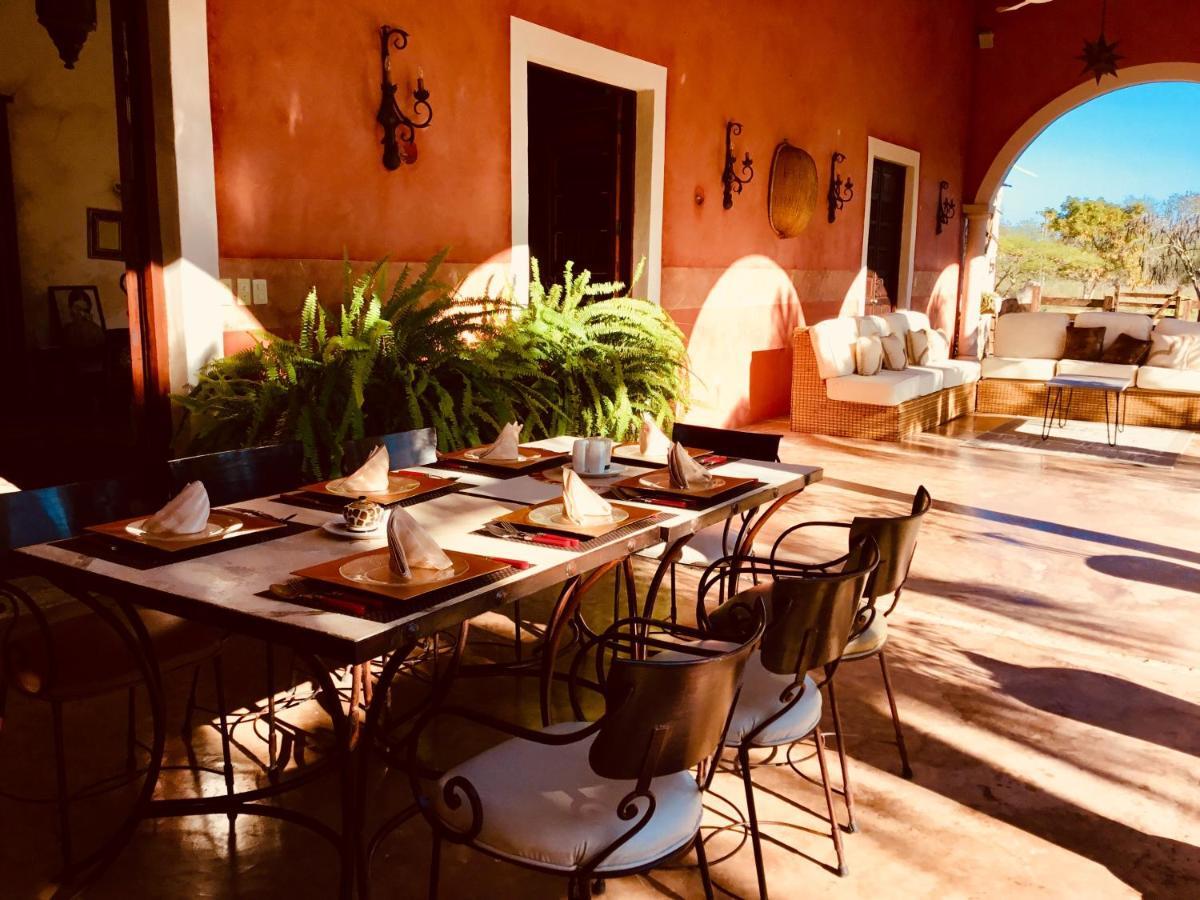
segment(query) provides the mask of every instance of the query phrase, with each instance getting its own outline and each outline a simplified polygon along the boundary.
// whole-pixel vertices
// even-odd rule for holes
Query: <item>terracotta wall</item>
[[[1026,8],[1014,13],[997,13],[995,0],[976,0],[979,27],[994,30],[995,48],[976,54],[974,102],[971,111],[967,181],[971,197],[1007,140],[1037,111],[1076,86],[1087,81],[1079,57],[1084,41],[1097,38],[1100,22],[1099,0],[1062,0]],[[1193,0],[1114,0],[1108,3],[1106,30],[1108,40],[1117,42],[1121,68],[1153,63],[1200,62],[1200,15]],[[1122,79],[1104,78],[1101,88],[1120,88]]]
[[[518,17],[668,67],[662,302],[687,332],[699,382],[693,420],[742,423],[787,409],[789,330],[841,311],[860,262],[864,201],[858,196],[832,226],[819,213],[801,237],[781,242],[766,222],[766,186],[772,150],[785,137],[817,159],[824,189],[829,156],[836,147],[848,155],[844,171],[863,186],[868,134],[922,153],[913,306],[930,309],[941,325],[952,327],[960,247],[956,227],[934,236],[934,210],[940,178],[959,189],[964,181],[974,48],[974,8],[958,0],[768,0],[740,7],[710,0],[587,2],[583,0],[455,0],[400,7],[378,0],[346,0],[335,5],[283,0],[269,4],[208,0],[211,75],[222,273],[271,275],[271,305],[236,311],[271,326],[285,322],[301,298],[305,279],[340,257],[422,259],[446,245],[459,269],[503,261],[510,243],[509,15]],[[377,26],[388,21],[412,32],[411,49],[394,59],[400,81],[422,66],[435,111],[434,126],[420,134],[418,164],[390,174],[382,168],[373,117],[378,101]],[[749,149],[758,175],[729,212],[720,207],[723,123],[734,117],[746,126],[738,150]]]

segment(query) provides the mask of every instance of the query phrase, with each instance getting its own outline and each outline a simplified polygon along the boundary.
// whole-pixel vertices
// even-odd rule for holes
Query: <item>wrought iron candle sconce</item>
[[[413,92],[413,119],[400,109],[396,99],[397,86],[392,82],[390,67],[390,49],[402,51],[407,47],[409,35],[402,29],[385,25],[380,27],[381,81],[381,101],[376,121],[385,129],[382,144],[384,148],[383,163],[388,170],[395,171],[405,162],[413,162],[416,153],[407,156],[401,152],[400,143],[412,145],[415,140],[415,130],[428,127],[432,119],[432,110],[422,74],[418,69],[417,87]]]
[[[941,234],[944,228],[954,217],[956,210],[956,204],[955,200],[944,195],[950,186],[949,181],[941,180],[939,184],[939,195],[937,207],[937,218],[936,233]]]
[[[854,187],[852,179],[847,177],[844,181],[836,168],[846,160],[845,155],[838,151],[834,151],[831,159],[830,182],[827,199],[828,207],[828,220],[831,224],[835,222],[837,213],[842,210],[845,204],[854,198]]]
[[[747,150],[741,163],[742,178],[734,172],[737,160],[732,148],[732,136],[742,134],[742,124],[730,120],[726,126],[726,140],[725,163],[722,178],[722,182],[724,186],[723,207],[727,210],[733,207],[733,194],[742,192],[744,185],[749,183],[753,177],[753,162]]]

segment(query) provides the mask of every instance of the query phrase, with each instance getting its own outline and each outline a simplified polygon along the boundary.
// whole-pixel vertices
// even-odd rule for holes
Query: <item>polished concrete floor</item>
[[[772,895],[995,897],[1198,897],[1200,881],[1200,440],[1170,469],[962,447],[962,440],[998,421],[976,416],[904,445],[787,435],[783,459],[825,467],[825,478],[778,516],[777,525],[903,510],[919,484],[935,496],[906,591],[892,620],[889,656],[916,777],[902,779],[878,668],[873,661],[847,664],[838,675],[860,827],[845,837],[850,876],[832,873],[833,847],[816,812],[824,810],[819,786],[785,769],[757,769],[761,819],[795,851],[766,845]],[[336,859],[327,844],[290,824],[243,816],[232,836],[224,816],[148,822],[88,897],[330,897],[336,895]],[[56,868],[55,820],[49,808],[0,800],[0,897],[48,895]],[[565,896],[565,881],[517,869],[461,848],[449,848],[443,859],[442,897],[547,898]],[[46,710],[11,697],[0,743],[0,790],[44,793],[52,784]],[[122,769],[125,697],[70,712],[72,771],[102,775]],[[418,820],[398,829],[381,847],[372,873],[375,896],[424,896],[430,843],[426,827]],[[456,697],[531,724],[537,714],[533,683],[472,680],[456,688]],[[745,898],[756,894],[750,850],[731,829],[713,838],[714,876],[724,891]],[[609,883],[608,896],[698,897],[700,882],[684,857],[682,866]],[[233,703],[245,709],[262,704],[262,649],[246,642],[231,646],[227,665]],[[129,797],[119,792],[81,804],[75,823],[80,847],[104,833]],[[261,782],[262,724],[247,719],[237,730],[239,784]],[[408,796],[405,778],[376,772],[370,793],[376,820],[402,807]],[[303,790],[292,802],[337,821],[336,787],[328,783]],[[718,776],[710,823],[721,824],[727,801],[742,806],[739,780]],[[327,739],[312,702],[288,710],[288,720],[314,730],[310,759]],[[171,775],[164,791],[220,793],[220,778]],[[446,731],[433,752],[460,757],[479,744],[477,736]],[[201,761],[219,761],[219,745],[211,729],[199,729],[191,741]],[[181,710],[189,679],[172,678],[172,709]],[[611,601],[602,585],[590,612],[601,621]],[[493,617],[475,632],[504,637],[504,622]],[[823,538],[795,553],[836,552]],[[186,760],[183,743],[172,739],[171,762]],[[817,770],[805,753],[799,767],[811,779]]]

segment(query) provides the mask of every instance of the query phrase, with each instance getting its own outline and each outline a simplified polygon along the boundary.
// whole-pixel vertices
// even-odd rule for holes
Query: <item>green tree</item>
[[[1029,281],[1042,281],[1053,277],[1082,283],[1085,298],[1090,296],[1106,271],[1106,263],[1094,252],[1053,239],[1039,236],[1023,229],[1004,233],[1000,236],[997,260],[996,290],[1002,295],[1014,293]]]
[[[1155,215],[1146,260],[1147,277],[1155,283],[1178,286],[1189,285],[1200,298],[1200,193],[1190,193],[1172,196]]]
[[[1111,284],[1118,292],[1122,286],[1138,284],[1143,280],[1144,257],[1149,231],[1148,211],[1144,203],[1136,201],[1118,205],[1099,198],[1089,199],[1068,197],[1057,210],[1047,209],[1043,211],[1046,226],[1066,244],[1095,254],[1104,264],[1101,280]]]

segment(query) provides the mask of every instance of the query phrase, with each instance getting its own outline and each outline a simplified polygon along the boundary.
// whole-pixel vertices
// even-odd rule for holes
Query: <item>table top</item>
[[[416,637],[433,633],[634,552],[679,537],[804,488],[823,477],[819,467],[740,460],[714,467],[713,472],[756,479],[764,484],[703,511],[654,508],[669,516],[601,546],[580,552],[511,541],[472,533],[490,520],[525,505],[561,495],[561,485],[526,476],[504,480],[477,473],[427,470],[468,483],[468,488],[405,508],[447,549],[526,562],[532,566],[384,624],[349,614],[317,609],[259,595],[297,570],[386,545],[384,537],[351,542],[334,538],[318,528],[253,545],[240,546],[198,558],[138,570],[51,543],[28,546],[17,552],[38,571],[148,607],[316,654],[338,663],[365,662]],[[268,497],[237,504],[276,516],[296,515],[293,521],[317,526],[340,518],[339,514],[284,505]],[[573,438],[557,438],[534,443],[556,449],[569,444]]]
[[[1115,391],[1124,391],[1132,386],[1132,380],[1126,377],[1095,376],[1077,375],[1059,375],[1050,379],[1047,383],[1048,387],[1062,387],[1076,389],[1093,389]]]

